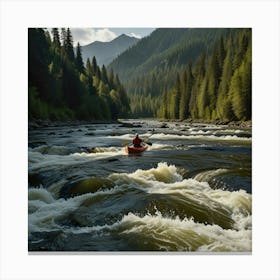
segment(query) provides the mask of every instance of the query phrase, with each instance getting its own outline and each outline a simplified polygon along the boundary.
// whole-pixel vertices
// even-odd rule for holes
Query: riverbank
[[[59,126],[57,127],[64,126],[75,126],[91,124],[110,124],[114,123],[118,124],[121,123],[117,120],[93,120],[89,121],[77,120],[65,121],[61,121],[41,120],[42,119],[35,120],[34,119],[28,121],[28,128],[35,128],[50,127]]]
[[[193,124],[197,123],[202,124],[224,125],[227,125],[231,127],[250,128],[252,128],[252,122],[251,120],[245,121],[229,121],[215,120],[211,120],[193,119],[185,119],[181,120],[173,119],[160,119],[159,121],[163,123],[170,122],[179,122]]]
[[[113,124],[111,123],[119,124],[124,127],[129,127],[134,128],[141,127],[138,122],[134,124],[130,123],[124,122],[120,120],[93,120],[89,121],[79,120],[65,121],[61,121],[39,120],[41,119],[35,120],[33,119],[28,122],[28,129],[44,127],[64,126],[66,125],[71,126],[75,126],[91,124]],[[190,119],[179,120],[175,119],[158,119],[158,121],[162,123],[162,128],[168,128],[166,122],[178,122],[190,124],[196,124],[194,123],[202,124],[225,125],[232,127],[248,128],[252,128],[252,120],[246,121],[230,121],[212,120]]]

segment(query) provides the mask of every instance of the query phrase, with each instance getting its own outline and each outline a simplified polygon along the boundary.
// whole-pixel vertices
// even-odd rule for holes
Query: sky
[[[95,41],[99,41],[106,42],[110,41],[114,39],[122,34],[124,34],[138,38],[142,38],[149,35],[151,32],[155,30],[155,28],[70,28],[72,33],[74,44],[74,46],[76,46],[78,41],[82,47],[83,46],[91,43]]]

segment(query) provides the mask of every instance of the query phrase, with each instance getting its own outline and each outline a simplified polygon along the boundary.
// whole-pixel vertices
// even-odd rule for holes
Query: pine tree
[[[220,80],[222,73],[224,61],[226,54],[224,46],[224,43],[223,36],[220,36],[217,48],[217,55],[216,53],[217,57],[218,68],[218,72],[217,76],[219,77]]]
[[[204,52],[202,52],[199,56],[199,57],[194,67],[194,78],[192,90],[190,100],[190,109],[191,117],[194,118],[203,118],[203,114],[205,105],[203,99],[203,97],[205,93],[206,88],[205,73],[205,66],[206,56]]]
[[[41,99],[47,100],[49,95],[49,88],[50,78],[49,69],[48,65],[50,64],[50,60],[49,49],[50,47],[47,41],[44,30],[40,28],[29,28],[28,31],[28,85],[30,89],[32,87],[36,88],[36,91]]]
[[[115,88],[114,81],[115,77],[114,79],[114,73],[112,67],[110,70],[108,81],[109,79],[109,84],[111,88]]]
[[[186,90],[186,107],[187,105],[186,117],[190,116],[190,101],[192,93],[193,85],[194,81],[194,77],[192,73],[192,66],[191,62],[189,62],[187,68],[186,79],[187,77]]]
[[[231,108],[231,103],[229,95],[229,88],[232,75],[232,40],[228,40],[227,48],[226,57],[224,61],[222,75],[221,80],[218,91],[217,105],[216,106],[217,116],[219,119],[228,120],[232,119],[233,115]]]
[[[52,28],[51,33],[52,31],[53,39],[53,44],[56,49],[60,50],[61,46],[60,37],[59,33],[58,28]]]
[[[62,45],[65,46],[66,44],[67,33],[65,28],[61,28],[61,35]]]
[[[81,50],[79,42],[78,41],[76,52],[76,57],[75,59],[76,63],[76,67],[79,72],[80,73],[84,73],[84,69],[85,70],[83,61],[82,57]]]
[[[192,91],[193,83],[193,78],[191,62],[189,62],[187,66],[187,70],[183,72],[183,75],[181,79],[181,94],[180,103],[179,118],[182,119],[187,118],[190,114],[190,100]]]
[[[98,65],[97,67],[97,63],[96,58],[94,55],[92,59],[92,63],[91,66],[92,64],[92,69],[93,75],[96,75]]]
[[[243,115],[244,111],[244,102],[242,94],[241,83],[241,78],[239,69],[237,69],[234,73],[233,78],[232,76],[229,92],[232,102],[233,112],[237,119],[241,119]]]
[[[180,97],[181,93],[180,84],[180,79],[178,73],[177,75],[176,84],[173,90],[171,90],[170,108],[170,117],[173,119],[178,119],[179,117],[179,111]]]
[[[206,70],[206,76],[207,86],[205,94],[206,104],[205,102],[206,108],[208,105],[211,117],[209,118],[213,119],[217,116],[216,115],[214,111],[216,109],[217,93],[219,82],[219,65],[217,59],[217,49],[214,49],[213,52],[210,57],[207,69]],[[208,112],[207,115],[209,115]]]
[[[108,80],[107,71],[105,65],[102,66],[101,75],[101,80],[106,84],[110,83],[109,82]]]
[[[187,95],[186,97],[187,93],[186,87],[187,81],[187,75],[186,71],[183,71],[180,83],[181,85],[181,94],[179,108],[179,118],[182,119],[186,118],[188,112],[187,111],[188,106]]]
[[[74,62],[75,58],[74,54],[73,41],[73,40],[70,28],[67,28],[66,34],[65,47],[64,45],[65,49],[66,55],[69,60],[69,61]]]
[[[93,75],[92,66],[90,61],[88,57],[86,63],[86,67],[85,71],[87,75],[88,76],[92,77]]]

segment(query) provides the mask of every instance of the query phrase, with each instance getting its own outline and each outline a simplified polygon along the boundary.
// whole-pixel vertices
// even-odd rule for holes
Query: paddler
[[[144,142],[139,136],[138,133],[136,133],[134,138],[133,138],[132,142],[135,148],[136,147],[141,147],[141,143]]]

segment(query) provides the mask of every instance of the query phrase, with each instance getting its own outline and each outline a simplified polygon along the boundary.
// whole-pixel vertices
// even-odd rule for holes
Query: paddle
[[[128,142],[122,142],[121,145],[123,147],[128,145],[132,143]],[[152,146],[152,143],[145,140],[143,140],[143,143],[148,144],[146,145]]]
[[[128,145],[130,143],[128,142],[122,142],[121,145],[123,147]]]

